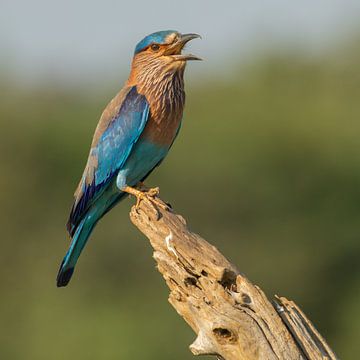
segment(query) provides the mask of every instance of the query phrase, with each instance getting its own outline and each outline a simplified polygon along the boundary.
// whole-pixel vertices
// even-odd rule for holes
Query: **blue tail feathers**
[[[69,282],[71,278],[74,271],[74,267],[66,269],[63,267],[64,263],[64,261],[63,261],[60,267],[57,277],[57,285],[58,287],[62,287],[66,286]]]
[[[60,287],[66,286],[69,282],[73,274],[76,263],[94,228],[98,221],[119,201],[125,196],[125,193],[119,192],[117,188],[109,187],[97,201],[97,205],[91,208],[84,214],[82,218],[69,232],[72,237],[71,245],[62,262],[57,277],[57,286]],[[114,187],[117,185],[114,182]]]
[[[72,241],[70,247],[65,256],[61,264],[57,277],[57,286],[60,287],[66,286],[69,282],[72,276],[77,261],[92,231],[96,223],[91,218],[87,216],[80,222],[73,236]]]

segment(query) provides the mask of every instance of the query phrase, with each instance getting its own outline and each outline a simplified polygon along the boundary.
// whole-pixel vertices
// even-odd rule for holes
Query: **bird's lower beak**
[[[179,52],[171,55],[174,60],[177,61],[198,60],[202,60],[202,59],[192,54],[181,54],[181,51],[188,42],[192,40],[197,38],[201,38],[201,36],[197,34],[191,33],[187,34],[182,34],[178,41],[176,42],[175,47],[178,51]]]

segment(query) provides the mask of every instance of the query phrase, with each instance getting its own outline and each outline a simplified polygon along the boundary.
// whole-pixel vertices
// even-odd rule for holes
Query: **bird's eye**
[[[161,47],[157,44],[152,44],[151,46],[151,50],[154,51],[158,51],[160,48]]]

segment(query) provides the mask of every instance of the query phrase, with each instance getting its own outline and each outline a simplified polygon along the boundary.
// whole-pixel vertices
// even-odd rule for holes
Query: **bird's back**
[[[110,165],[111,163],[120,164],[125,162],[133,145],[126,147],[123,144],[128,144],[135,143],[145,126],[149,111],[148,105],[144,96],[138,93],[135,86],[125,86],[109,103],[102,114],[94,134],[88,158],[83,174],[74,195],[74,201],[67,224],[67,228],[70,236],[73,236],[77,226],[85,215],[110,184],[112,179],[117,176],[117,171],[121,169]],[[134,131],[126,131],[130,127],[134,127]],[[140,114],[145,110],[145,115]]]

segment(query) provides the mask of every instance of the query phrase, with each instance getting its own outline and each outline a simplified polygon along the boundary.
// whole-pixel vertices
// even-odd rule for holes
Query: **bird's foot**
[[[137,201],[135,207],[136,211],[139,207],[142,200],[147,202],[153,207],[157,214],[157,218],[161,217],[160,216],[159,208],[160,208],[167,211],[171,208],[159,199],[157,197],[159,194],[159,187],[151,188],[145,191],[137,189],[132,187],[126,186],[126,187],[121,190],[136,197]],[[143,183],[140,185],[143,187]]]

